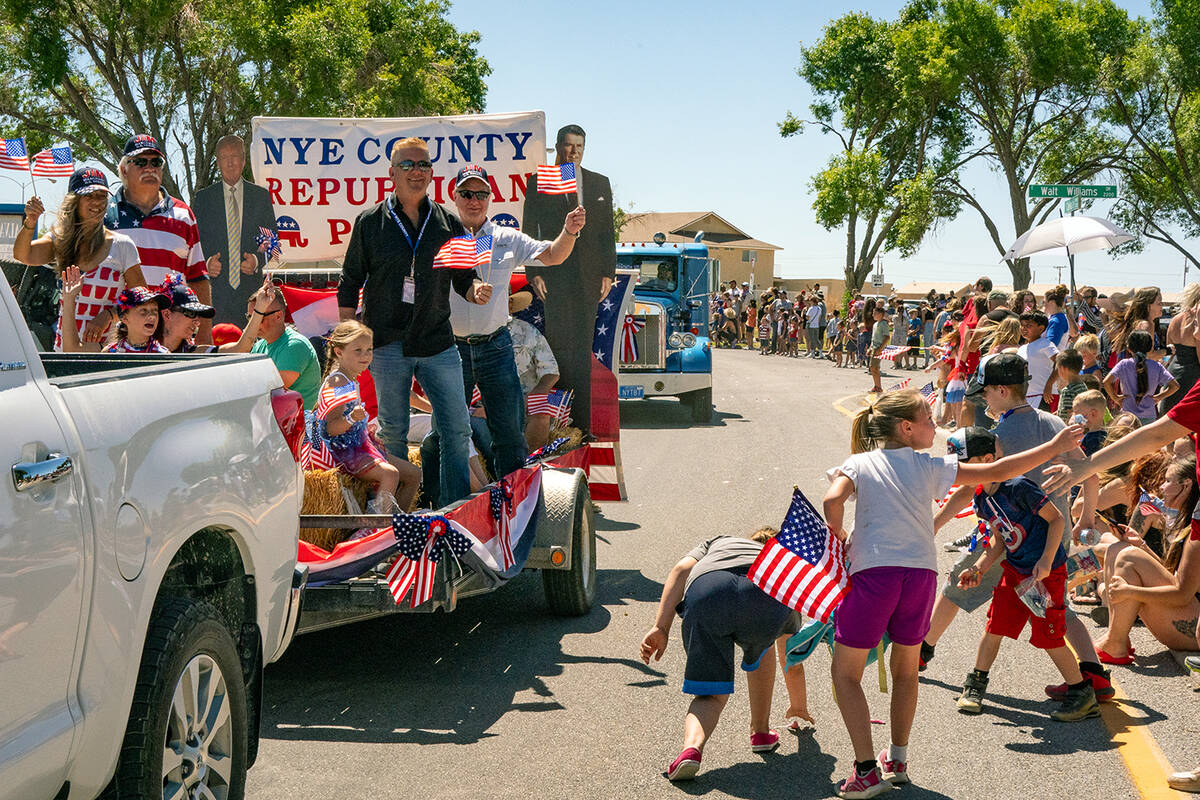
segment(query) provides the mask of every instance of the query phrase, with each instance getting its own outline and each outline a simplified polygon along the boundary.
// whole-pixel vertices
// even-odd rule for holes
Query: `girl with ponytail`
[[[1104,381],[1103,386],[1113,403],[1119,404],[1124,411],[1134,414],[1144,425],[1157,419],[1156,402],[1178,392],[1179,385],[1175,378],[1158,362],[1147,357],[1154,346],[1153,337],[1147,331],[1135,330],[1128,335],[1126,346],[1133,355],[1117,362]]]
[[[907,781],[907,747],[916,708],[920,646],[928,632],[938,576],[934,532],[933,501],[942,498],[953,484],[981,484],[1014,478],[1063,452],[1075,449],[1084,427],[1071,425],[1042,446],[988,463],[960,463],[954,454],[940,457],[921,452],[934,444],[935,427],[927,400],[915,391],[885,392],[856,415],[851,428],[851,457],[828,473],[831,485],[824,499],[824,515],[832,533],[847,543],[849,588],[835,616],[835,642],[832,671],[836,698],[855,750],[855,772],[838,787],[840,797],[872,797],[882,791],[883,780]],[[873,749],[870,715],[861,680],[868,654],[887,632],[892,644],[891,746],[877,755]],[[846,502],[854,496],[857,504],[852,533],[842,530]]]

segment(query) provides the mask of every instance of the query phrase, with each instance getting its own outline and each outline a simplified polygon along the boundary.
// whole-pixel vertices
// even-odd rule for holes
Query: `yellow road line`
[[[1101,704],[1101,715],[1109,731],[1134,785],[1143,800],[1180,800],[1189,796],[1172,789],[1166,783],[1167,775],[1172,772],[1172,767],[1143,720],[1139,720],[1130,714],[1130,708],[1123,703],[1128,698],[1115,679],[1112,683],[1115,690],[1114,702]]]
[[[865,398],[865,393],[856,393],[838,399],[832,402],[832,406],[839,412],[852,419],[865,404],[863,401]],[[854,409],[846,409],[842,404],[850,400],[856,400]]]

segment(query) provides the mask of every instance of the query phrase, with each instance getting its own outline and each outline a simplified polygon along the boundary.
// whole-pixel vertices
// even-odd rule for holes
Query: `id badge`
[[[415,303],[415,282],[412,276],[404,277],[402,293],[402,303],[411,304]]]

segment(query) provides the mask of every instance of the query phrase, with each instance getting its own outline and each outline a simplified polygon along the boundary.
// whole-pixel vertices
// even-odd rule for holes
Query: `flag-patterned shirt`
[[[82,275],[82,285],[75,302],[75,316],[77,328],[81,333],[85,325],[97,316],[101,310],[114,305],[116,297],[125,286],[124,274],[126,270],[141,263],[139,253],[133,241],[123,234],[114,233],[109,253],[97,266]],[[62,351],[61,315],[56,329],[54,351]],[[53,228],[49,236],[54,237]]]
[[[110,343],[103,348],[101,352],[110,353],[143,354],[168,354],[171,352],[157,340],[152,338],[143,346],[136,346],[132,344],[126,339],[119,339]]]
[[[192,210],[183,202],[164,193],[158,204],[147,215],[124,199],[124,187],[119,187],[113,197],[104,222],[109,228],[124,233],[133,240],[139,250],[143,275],[148,286],[158,286],[169,273],[180,273],[189,283],[208,279],[204,257],[201,249],[197,224]]]

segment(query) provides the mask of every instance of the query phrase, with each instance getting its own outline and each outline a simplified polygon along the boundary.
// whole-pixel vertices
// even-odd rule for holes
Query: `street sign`
[[[871,277],[872,286],[877,288],[882,287],[885,283],[884,277],[882,273],[873,273]]]
[[[1068,197],[1063,204],[1065,213],[1071,213],[1080,209],[1080,201],[1079,197]]]
[[[1067,198],[1071,197],[1111,199],[1117,197],[1117,185],[1072,185],[1052,184],[1048,185],[1034,184],[1029,186],[1029,197],[1034,199],[1041,198]]]

